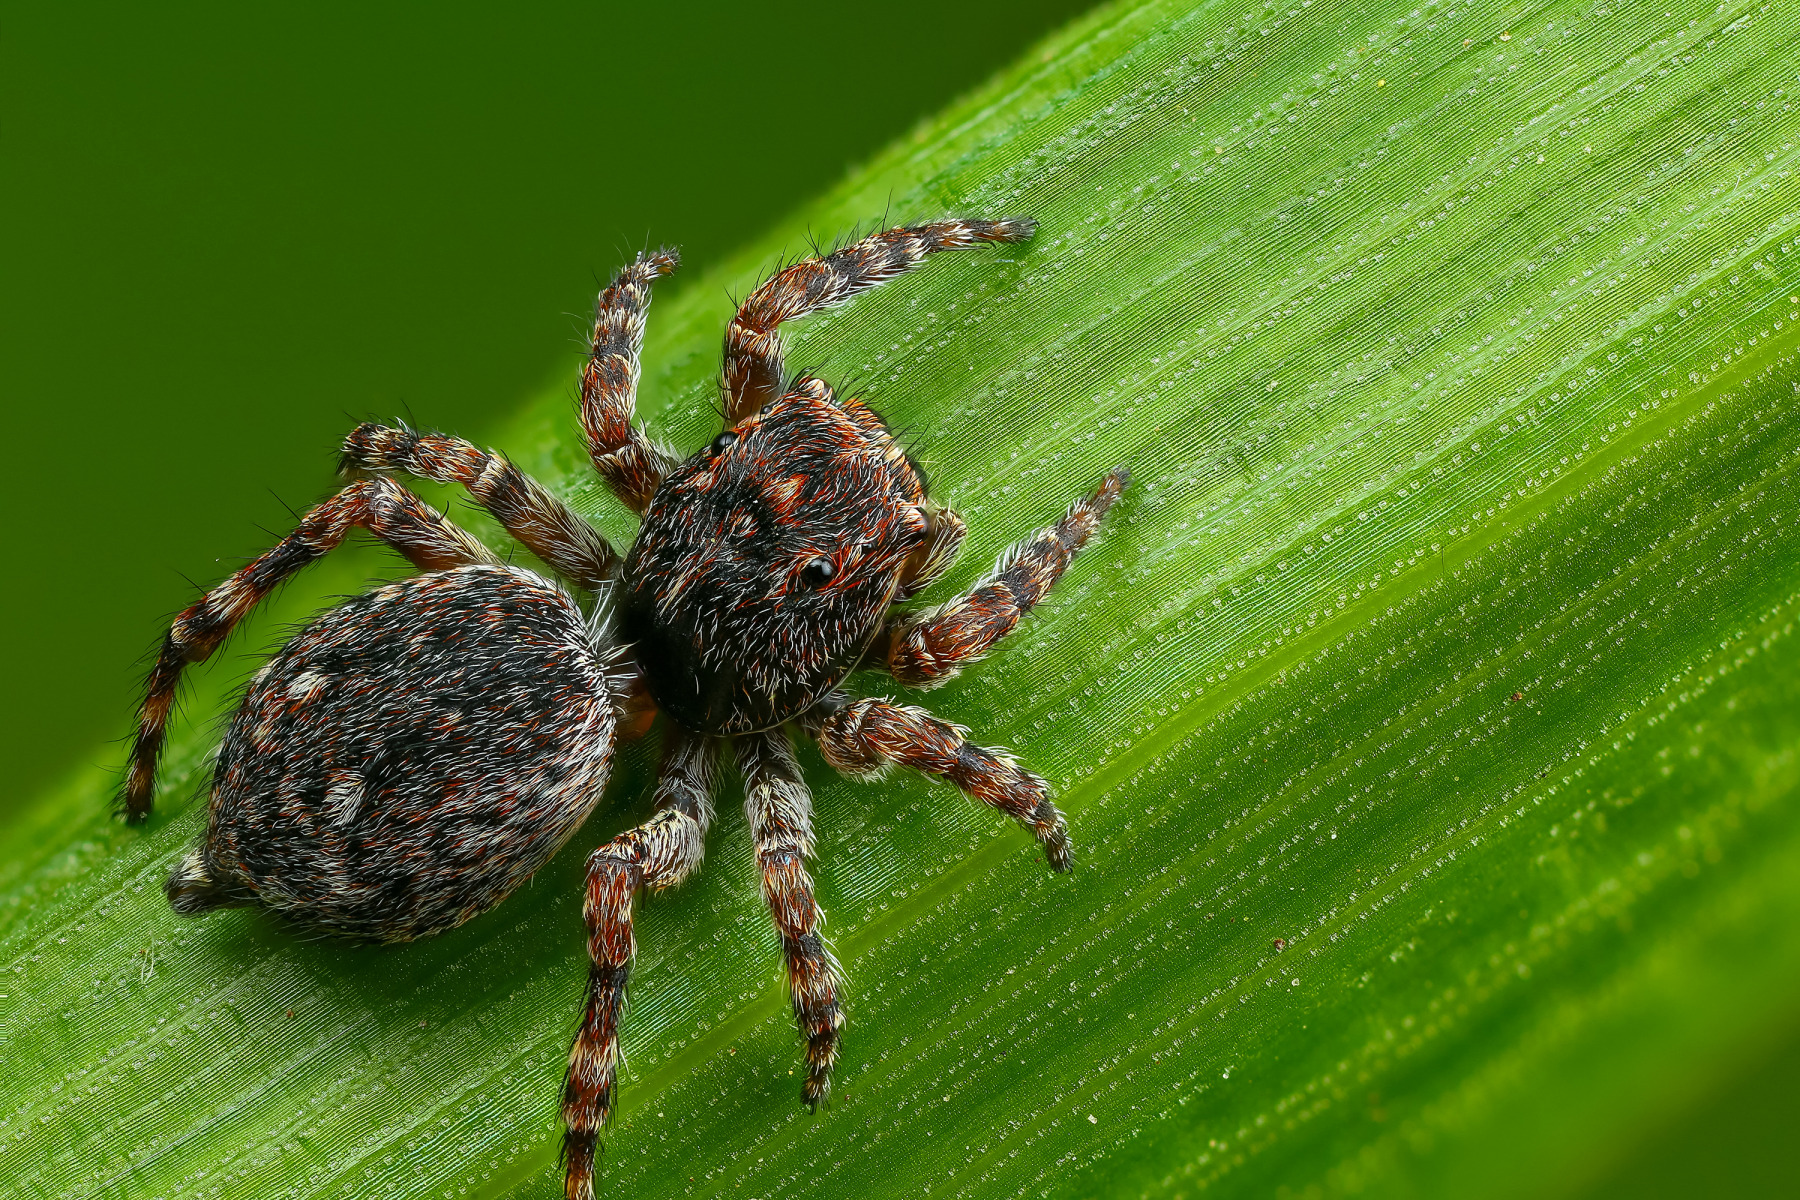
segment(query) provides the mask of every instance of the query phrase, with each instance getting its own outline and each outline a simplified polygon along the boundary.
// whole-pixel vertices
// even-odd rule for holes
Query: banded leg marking
[[[899,681],[910,686],[932,687],[951,679],[965,666],[979,659],[1052,589],[1128,484],[1130,475],[1122,466],[1111,471],[1094,494],[1076,501],[1059,521],[1010,548],[1001,559],[993,575],[964,596],[930,609],[891,618],[874,641],[865,664],[884,667]]]
[[[807,1077],[803,1085],[803,1100],[814,1108],[827,1097],[844,1017],[841,1009],[842,973],[820,934],[823,917],[815,901],[813,883],[803,861],[814,854],[811,801],[786,732],[780,729],[736,737],[734,743],[745,789],[745,806],[765,900],[782,941],[795,1020],[806,1043]]]
[[[1018,821],[1038,839],[1053,870],[1066,871],[1072,867],[1072,849],[1064,817],[1049,798],[1044,779],[1020,767],[1010,755],[970,743],[965,729],[938,718],[922,708],[895,705],[880,699],[854,700],[819,721],[814,732],[826,761],[847,774],[863,776],[880,773],[889,764],[903,765],[937,777]]]
[[[640,254],[634,262],[624,268],[598,299],[589,356],[580,380],[581,420],[593,465],[622,503],[642,514],[655,490],[676,461],[672,455],[653,445],[633,421],[646,316],[653,279],[670,274],[678,264],[677,254],[665,248],[653,254]]]
[[[366,422],[350,434],[343,447],[344,466],[367,470],[397,470],[442,483],[461,484],[515,538],[560,575],[592,591],[606,584],[619,558],[605,538],[540,484],[505,459],[460,439]]]
[[[682,881],[700,865],[712,814],[711,794],[715,780],[716,742],[668,724],[652,816],[646,823],[623,833],[595,851],[588,860],[584,914],[589,933],[590,974],[583,1020],[570,1051],[563,1096],[565,1200],[592,1200],[593,1165],[600,1131],[613,1114],[621,1012],[635,947],[633,905],[640,890],[659,891]]]
[[[830,254],[793,264],[762,283],[743,303],[726,330],[722,379],[726,425],[731,426],[777,397],[783,384],[783,357],[777,329],[781,323],[843,302],[921,264],[929,253],[969,248],[982,243],[1012,243],[1030,239],[1037,223],[1022,217],[992,221],[955,219],[880,231]]]
[[[426,572],[479,564],[500,565],[493,553],[397,483],[379,478],[352,483],[303,515],[293,533],[211,590],[173,620],[148,678],[127,778],[118,804],[128,822],[144,821],[152,809],[157,765],[182,671],[188,664],[203,662],[226,640],[233,627],[280,584],[339,545],[352,527],[361,525]]]

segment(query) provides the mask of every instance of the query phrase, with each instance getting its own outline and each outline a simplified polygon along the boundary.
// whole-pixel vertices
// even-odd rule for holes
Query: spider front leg
[[[783,358],[777,328],[781,323],[841,303],[920,264],[929,253],[968,248],[981,243],[1011,243],[1030,239],[1037,223],[1024,217],[998,220],[948,220],[881,231],[826,256],[804,260],[781,271],[755,289],[740,307],[726,332],[722,378],[726,426],[733,425],[779,396],[784,382]]]
[[[621,502],[640,514],[677,459],[652,444],[633,423],[636,390],[640,374],[640,356],[653,279],[671,273],[679,263],[677,254],[666,248],[653,254],[640,254],[599,297],[589,355],[580,383],[582,425],[593,465]]]
[[[342,463],[346,469],[397,470],[436,482],[461,484],[517,540],[564,577],[591,591],[604,587],[619,559],[606,539],[535,480],[502,457],[481,450],[469,442],[456,438],[367,423],[354,430],[344,442]]]
[[[829,1093],[831,1072],[844,1019],[840,1005],[841,971],[818,931],[823,919],[814,897],[813,882],[803,863],[814,851],[811,800],[786,732],[778,728],[733,739],[745,789],[745,807],[765,899],[782,940],[794,1016],[806,1044],[807,1077],[803,1085],[803,1100],[814,1109]]]
[[[711,795],[715,779],[716,742],[668,723],[652,818],[597,849],[589,858],[584,913],[589,932],[590,974],[585,1013],[570,1054],[563,1099],[566,1200],[591,1200],[593,1164],[599,1132],[613,1112],[620,1017],[634,951],[633,902],[642,888],[658,891],[679,883],[700,865],[712,812]]]
[[[938,718],[920,707],[898,706],[878,698],[848,701],[826,715],[823,705],[810,726],[827,762],[847,775],[867,777],[880,774],[891,764],[903,765],[937,777],[1018,821],[1038,839],[1053,870],[1061,872],[1072,868],[1072,848],[1063,815],[1050,800],[1044,779],[1018,766],[1009,754],[979,746],[967,740],[967,730]]]
[[[864,666],[883,668],[901,682],[916,687],[932,687],[947,681],[1017,626],[1019,620],[1049,592],[1129,483],[1129,471],[1120,466],[1111,471],[1092,495],[1075,502],[1060,521],[1010,548],[1002,557],[993,575],[964,596],[931,609],[890,617],[865,655]]]
[[[152,809],[157,764],[181,674],[186,665],[205,661],[253,607],[288,578],[337,547],[353,526],[363,526],[425,572],[479,564],[500,565],[498,557],[407,490],[387,478],[352,483],[304,515],[293,533],[210,591],[174,619],[149,676],[120,807],[129,822],[143,821]]]

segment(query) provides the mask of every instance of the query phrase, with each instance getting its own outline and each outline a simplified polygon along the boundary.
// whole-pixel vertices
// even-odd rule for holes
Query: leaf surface
[[[850,1023],[832,1108],[812,1118],[797,1105],[799,1056],[742,825],[726,795],[701,878],[642,906],[622,1102],[602,1169],[612,1195],[1266,1195],[1279,1188],[1493,1196],[1571,1187],[1800,995],[1800,651],[1800,275],[1794,101],[1800,15],[1761,5],[1267,5],[1147,4],[1101,10],[873,163],[720,272],[652,309],[641,410],[654,433],[687,450],[711,436],[718,342],[731,302],[811,230],[954,213],[1035,215],[1042,231],[1029,247],[950,256],[791,332],[789,362],[856,385],[906,436],[973,533],[941,599],[1121,461],[1135,488],[1050,599],[990,659],[927,700],[1050,778],[1079,847],[1074,876],[1051,878],[1027,838],[946,789],[898,775],[873,788],[838,780],[813,756],[820,898],[851,980]],[[302,941],[242,911],[182,923],[163,904],[159,884],[204,820],[191,792],[245,660],[199,674],[158,817],[144,832],[105,819],[106,779],[81,779],[2,830],[0,1172],[20,1196],[554,1195],[557,1085],[585,974],[578,892],[584,851],[643,817],[648,749],[627,749],[603,811],[526,890],[454,934],[395,950]],[[624,543],[632,527],[584,468],[565,383],[493,439]],[[347,555],[284,595],[261,634],[360,584],[372,560]]]

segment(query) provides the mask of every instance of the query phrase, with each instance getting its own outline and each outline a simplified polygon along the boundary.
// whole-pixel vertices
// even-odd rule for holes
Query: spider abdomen
[[[610,763],[615,717],[605,666],[590,644],[580,613],[565,594],[522,570],[485,566],[422,575],[347,601],[304,628],[256,675],[222,745],[216,769],[207,838],[169,882],[170,899],[184,912],[225,904],[260,903],[303,925],[370,940],[399,942],[450,928],[490,908],[544,863],[583,821],[602,792]]]
[[[777,326],[870,289],[936,252],[1030,240],[1031,219],[945,219],[875,232],[835,251],[788,265],[750,293],[726,330],[721,428],[707,448],[678,463],[632,421],[650,283],[676,267],[673,251],[639,254],[600,295],[581,390],[581,428],[596,472],[643,523],[625,561],[589,522],[504,458],[455,437],[366,424],[344,442],[344,467],[365,473],[302,515],[291,533],[173,618],[148,679],[119,810],[133,823],[151,817],[158,767],[183,670],[208,659],[262,599],[363,528],[425,574],[346,602],[299,632],[254,679],[219,752],[207,834],[168,879],[167,897],[181,915],[258,903],[316,931],[391,943],[449,929],[490,908],[552,857],[600,798],[624,713],[635,735],[658,708],[668,717],[650,818],[610,839],[589,857],[583,907],[590,967],[585,1008],[563,1079],[564,1196],[592,1200],[596,1149],[613,1108],[637,896],[676,886],[700,865],[721,753],[735,757],[760,886],[783,949],[795,1022],[806,1041],[803,1101],[814,1109],[828,1097],[843,1025],[842,974],[826,942],[808,863],[816,847],[808,783],[792,750],[792,726],[816,741],[828,764],[860,777],[902,765],[951,784],[1029,829],[1053,871],[1073,867],[1071,838],[1044,780],[925,709],[838,691],[848,673],[868,666],[907,686],[934,687],[981,657],[1042,600],[1126,488],[1129,473],[1118,467],[1053,523],[1011,547],[985,581],[932,608],[893,610],[946,575],[968,531],[959,516],[927,498],[925,475],[871,407],[806,375],[787,386]],[[390,471],[460,486],[543,564],[596,596],[592,626],[560,589],[500,557],[384,473]],[[598,648],[610,614],[623,643]]]

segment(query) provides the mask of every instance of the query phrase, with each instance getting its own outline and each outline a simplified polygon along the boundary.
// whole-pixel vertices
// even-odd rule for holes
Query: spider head
[[[841,401],[818,379],[802,378],[792,390],[728,430],[669,474],[651,500],[624,570],[619,611],[621,637],[633,644],[651,693],[673,720],[694,731],[729,734],[772,727],[811,708],[855,667],[934,524],[921,474],[873,411],[856,399]]]

